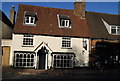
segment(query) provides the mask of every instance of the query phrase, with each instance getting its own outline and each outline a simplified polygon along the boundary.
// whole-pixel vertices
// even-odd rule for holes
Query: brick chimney
[[[85,0],[76,0],[76,2],[74,4],[74,13],[76,16],[80,16],[81,19],[85,19],[85,14],[86,4]]]
[[[13,23],[11,24],[15,24],[15,17],[16,13],[15,10],[15,6],[12,6],[12,9],[10,11],[10,21]]]

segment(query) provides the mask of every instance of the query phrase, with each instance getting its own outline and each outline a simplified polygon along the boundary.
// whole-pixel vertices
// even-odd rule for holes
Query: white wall
[[[62,37],[45,36],[38,35],[34,35],[34,46],[32,47],[23,47],[22,45],[23,35],[21,34],[13,34],[12,47],[10,61],[11,66],[13,63],[13,59],[14,51],[33,51],[43,42],[47,43],[49,48],[54,52],[74,52],[76,56],[75,59],[75,66],[82,66],[83,63],[87,63],[89,61],[89,41],[88,39],[83,39],[85,40],[87,40],[87,43],[88,47],[87,48],[88,50],[83,53],[83,50],[85,50],[83,47],[83,43],[82,45],[83,38],[72,38],[72,49],[62,49],[61,47],[62,41]]]
[[[10,46],[11,48],[12,44],[12,39],[2,39],[2,43],[1,46]]]

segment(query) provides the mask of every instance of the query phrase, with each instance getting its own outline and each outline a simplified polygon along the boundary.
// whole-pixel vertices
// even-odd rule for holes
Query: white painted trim
[[[58,23],[59,28],[60,26],[60,22],[59,15],[57,15]]]
[[[47,46],[45,42],[42,42],[40,46],[37,46],[39,47],[35,50],[34,50],[36,54],[36,60],[37,58],[36,63],[36,70],[39,66],[38,61],[39,63],[38,59],[39,61],[38,57],[39,58],[37,55],[37,53],[42,47],[46,47],[47,50],[48,48],[50,55],[52,52],[52,50]],[[49,69],[48,68],[47,65],[48,67],[48,54],[46,54],[45,65],[45,70]]]
[[[14,67],[28,67],[26,68],[33,67],[31,68],[35,67],[35,60],[35,53],[27,53],[17,52],[19,53],[14,53],[14,59],[13,57],[14,62],[12,63],[14,63]],[[28,65],[24,66],[16,66],[16,63],[20,63],[21,62],[16,62],[16,58],[18,54],[19,56],[22,55],[22,59],[21,57],[22,60],[28,58],[27,57],[27,55],[30,55],[30,58],[28,59],[31,59],[31,56],[32,54],[34,57],[33,59],[32,57],[33,60],[34,59],[33,64],[33,66],[26,66]],[[32,62],[27,62],[27,61],[26,59],[26,64],[29,63],[30,64]],[[25,53],[26,57],[27,58],[24,58],[23,54],[24,55]]]
[[[29,24],[31,23],[27,24],[25,22],[25,15],[27,11],[24,11],[24,16],[23,21],[23,25],[35,26],[37,25],[35,23],[33,24]],[[34,22],[35,22],[35,18],[34,17]],[[38,14],[36,13],[35,13],[36,15]]]
[[[72,49],[72,38],[70,37],[62,37],[61,39],[61,49]],[[62,38],[71,38],[70,42],[71,40],[71,46],[69,47],[62,47],[62,41],[63,39]]]
[[[54,67],[53,65],[53,69],[54,68],[73,68],[74,62],[74,54],[53,54],[53,64],[54,64],[54,56],[60,56],[59,60],[58,58],[55,59],[61,61],[62,60],[69,60],[73,62],[70,64],[72,66],[66,67],[64,65],[65,64],[67,64],[63,61],[63,67],[59,66]],[[62,55],[63,57],[64,58],[64,56],[70,56],[71,58],[72,59],[65,58],[67,59],[62,59],[61,58]]]
[[[120,26],[113,25],[109,25],[103,18],[102,20],[109,34],[114,35],[119,35],[118,31],[117,30],[119,26],[120,28]],[[117,33],[116,34],[112,34],[111,32],[112,26],[116,26],[116,31]]]
[[[22,47],[34,47],[35,43],[35,39],[33,34],[32,36],[34,37],[25,37],[23,36],[26,35],[28,34],[25,34],[23,35],[22,36]],[[33,38],[33,45],[23,45],[23,39],[26,38]]]
[[[119,28],[118,27],[120,27],[120,26],[112,25],[110,25],[110,34],[115,35],[119,35],[120,30],[119,32],[117,31]],[[112,34],[111,29],[112,31],[112,26],[113,26],[117,27],[114,29],[116,29],[116,34]]]
[[[45,70],[49,69],[47,68],[48,64],[48,54],[46,54],[45,65]]]
[[[45,46],[46,48],[47,49],[48,49],[50,53],[54,52],[47,46],[45,42],[42,42],[40,46],[37,46],[39,47],[35,50],[33,50],[37,53],[39,49],[40,49]]]
[[[72,28],[70,24],[70,27],[64,26],[60,26],[60,21],[59,14],[57,15],[58,23],[59,28]],[[70,23],[70,22],[69,21],[69,23]]]
[[[110,26],[102,17],[102,22],[103,22],[109,34],[111,34]]]

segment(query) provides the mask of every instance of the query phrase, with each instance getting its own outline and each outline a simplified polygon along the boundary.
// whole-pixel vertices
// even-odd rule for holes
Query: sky
[[[7,16],[9,19],[9,10],[10,10],[12,5],[16,6],[15,7],[15,10],[18,11],[18,5],[20,4],[24,4],[33,5],[47,7],[57,8],[66,9],[74,9],[74,2],[2,2],[2,10]],[[103,13],[114,14],[118,14],[118,2],[87,2],[86,5],[86,11],[97,12]]]

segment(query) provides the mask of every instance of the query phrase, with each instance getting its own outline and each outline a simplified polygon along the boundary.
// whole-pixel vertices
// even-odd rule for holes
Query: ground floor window
[[[17,67],[34,67],[34,63],[35,53],[28,53],[16,52],[14,56],[15,56],[15,61],[14,66]]]
[[[56,68],[73,68],[74,64],[74,55],[72,54],[53,54],[53,62],[54,60],[53,67]]]

